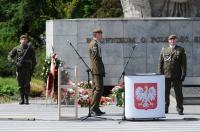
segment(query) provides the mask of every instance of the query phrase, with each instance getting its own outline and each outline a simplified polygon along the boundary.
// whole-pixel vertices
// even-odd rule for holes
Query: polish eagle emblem
[[[157,106],[157,83],[135,83],[134,86],[134,93],[135,107],[138,109],[144,109],[146,110],[151,109],[155,109]]]

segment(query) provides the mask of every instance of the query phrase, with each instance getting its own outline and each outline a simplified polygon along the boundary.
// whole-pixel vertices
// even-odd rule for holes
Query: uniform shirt
[[[98,42],[94,37],[89,44],[88,50],[89,50],[90,63],[92,72],[92,74],[97,75],[104,75],[105,73],[104,65],[102,60],[101,47],[100,42]]]
[[[176,45],[171,46],[170,44],[170,48],[173,49],[174,49]]]
[[[187,64],[186,56],[184,48],[180,46],[176,45],[174,48],[166,47],[168,48],[163,48],[160,55],[159,62],[159,72],[160,74],[164,74],[166,78],[170,78],[181,79],[181,77],[186,76]]]

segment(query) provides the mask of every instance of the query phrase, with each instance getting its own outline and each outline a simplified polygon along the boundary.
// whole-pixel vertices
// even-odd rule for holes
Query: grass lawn
[[[16,78],[12,77],[4,77],[6,78],[0,77],[0,103],[2,103],[9,102],[14,100],[18,100],[19,97],[18,92],[18,87],[17,83]],[[40,97],[42,95],[44,88],[45,85],[43,81],[35,78],[33,78],[31,82],[31,89],[30,96],[33,97]]]

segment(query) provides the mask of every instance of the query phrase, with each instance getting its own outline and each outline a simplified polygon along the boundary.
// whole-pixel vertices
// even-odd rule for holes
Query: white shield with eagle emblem
[[[157,107],[157,83],[135,83],[134,86],[134,98],[135,96],[134,100],[135,108],[138,109],[142,109],[146,110],[151,109],[156,109]]]

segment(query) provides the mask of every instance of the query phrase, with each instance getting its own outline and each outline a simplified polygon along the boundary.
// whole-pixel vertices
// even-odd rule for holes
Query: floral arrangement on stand
[[[67,88],[69,89],[63,88],[61,90],[61,104],[63,104],[74,105],[75,95],[75,90],[72,88]]]
[[[92,94],[92,89],[84,89],[79,87],[78,90],[78,105],[81,107],[88,107],[89,103],[90,102],[91,102],[90,94]]]
[[[93,87],[94,89],[95,85],[91,80],[90,83],[92,89],[90,89],[90,87],[87,82],[88,81],[81,81],[81,82],[77,84],[78,88],[78,102],[77,102],[80,107],[88,107],[89,103],[90,101],[91,103],[92,98],[91,98]],[[73,101],[74,101],[75,97],[75,89],[71,88],[67,88],[69,89],[63,89],[62,93],[63,93],[61,97],[67,99],[68,102]],[[110,97],[106,97],[102,96],[100,103],[100,105],[107,105],[111,104],[112,100]]]
[[[113,102],[116,102],[116,105],[119,106],[123,106],[124,102],[124,83],[123,82],[121,83],[120,84],[115,86],[112,90],[112,96]]]
[[[51,57],[47,57],[45,60],[45,61],[42,71],[41,76],[45,83],[46,83],[48,75],[49,75],[50,71],[51,61]],[[62,61],[60,59],[56,58],[56,70],[61,64],[62,66]]]
[[[58,80],[57,73],[58,75],[57,69],[62,65],[62,61],[59,59],[58,58],[57,54],[53,53],[50,57],[46,58],[45,61],[43,68],[43,70],[41,74],[43,80],[46,84],[47,86],[45,90],[46,90],[48,86],[48,94],[49,96],[52,92],[53,94],[53,99],[56,103],[58,96],[57,98],[58,85],[57,87]]]

